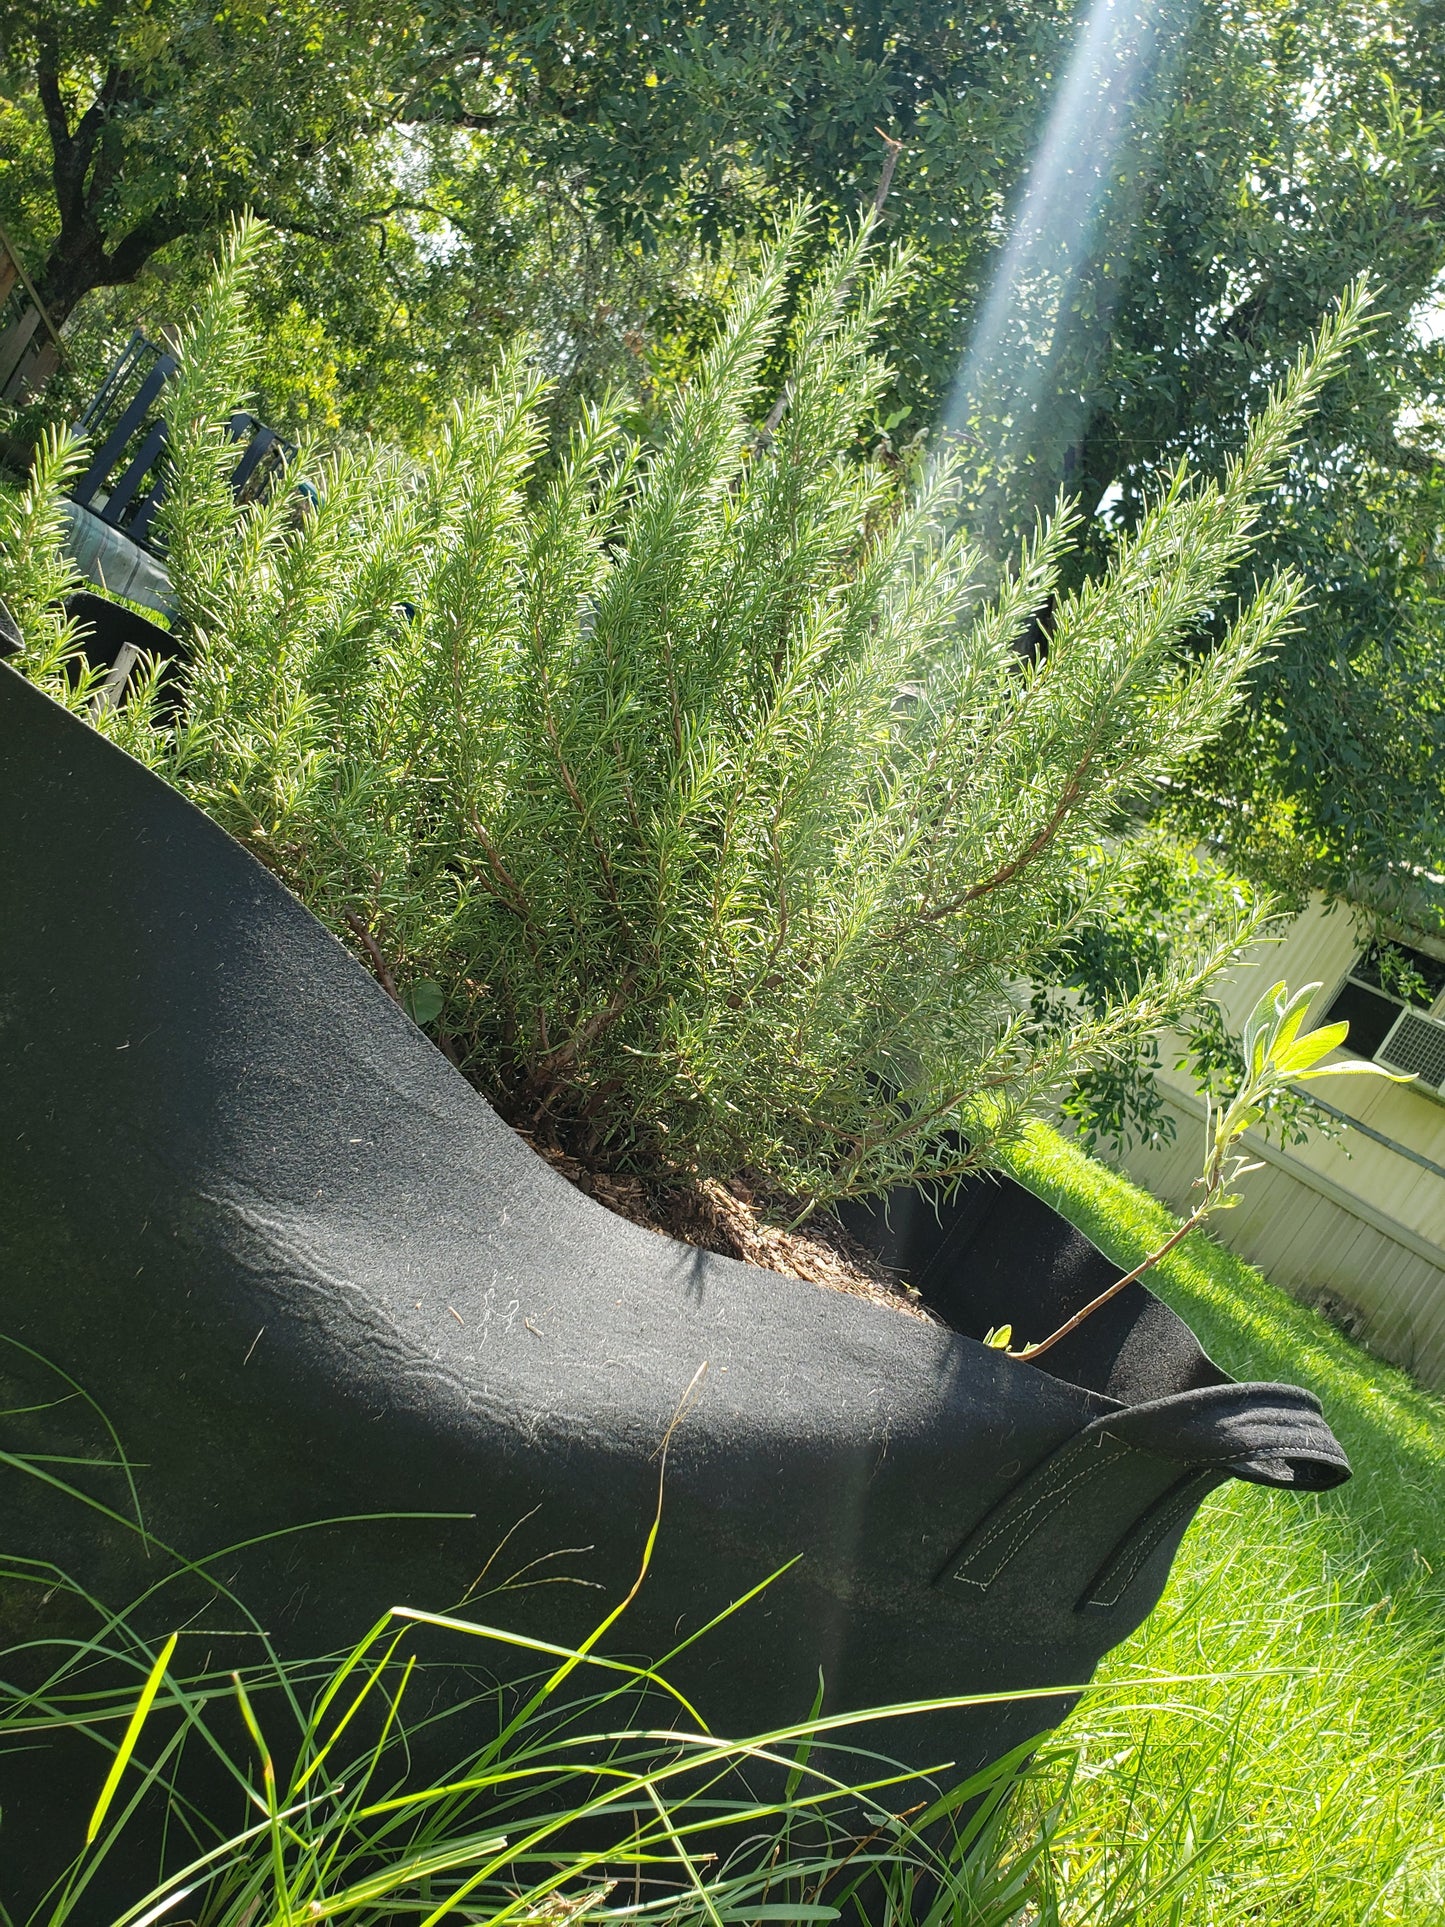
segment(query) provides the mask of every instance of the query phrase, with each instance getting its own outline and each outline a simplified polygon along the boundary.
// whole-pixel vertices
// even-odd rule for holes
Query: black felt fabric
[[[164,785],[0,667],[0,890],[7,960],[0,988],[0,1322],[6,1410],[27,1403],[51,1360],[101,1402],[131,1458],[150,1532],[193,1558],[287,1526],[386,1512],[419,1516],[331,1527],[226,1556],[213,1569],[257,1610],[282,1652],[311,1653],[348,1643],[393,1602],[452,1609],[493,1561],[471,1613],[554,1641],[576,1642],[631,1586],[656,1499],[659,1444],[700,1367],[706,1373],[672,1441],[655,1567],[608,1649],[655,1658],[780,1567],[787,1573],[670,1669],[717,1729],[741,1735],[808,1714],[822,1672],[828,1709],[1027,1687],[1077,1688],[1152,1606],[1199,1495],[1227,1475],[1319,1488],[1349,1475],[1313,1398],[1287,1387],[1230,1385],[1173,1315],[1137,1287],[1051,1372],[1011,1362],[963,1334],[1004,1318],[1033,1333],[1107,1281],[1100,1255],[1017,1187],[980,1189],[956,1208],[929,1258],[917,1228],[904,1254],[957,1333],[661,1239],[616,1218],[575,1190],[518,1140],[349,955],[253,859]],[[0,1544],[55,1563],[116,1604],[155,1582],[158,1555],[100,1516],[0,1467]],[[43,1783],[94,1799],[97,1760],[49,1739],[4,1768],[3,1859],[17,1888],[54,1869],[65,1842]],[[868,1729],[865,1740],[905,1759],[970,1768],[1061,1717],[1071,1694]],[[76,1402],[10,1422],[11,1450],[66,1449],[87,1437],[85,1410]],[[74,1628],[65,1595],[6,1589],[6,1642]],[[129,1503],[117,1473],[73,1473],[119,1512]],[[536,1576],[587,1581],[488,1591],[537,1558]],[[150,1610],[159,1630],[176,1610],[163,1592]]]
[[[974,1179],[950,1199],[925,1190],[897,1193],[885,1200],[847,1203],[841,1211],[848,1228],[916,1286],[927,1304],[956,1330],[980,1341],[991,1327],[1013,1324],[1017,1340],[1042,1338],[1118,1279],[1118,1270],[1082,1233],[1064,1223],[1049,1206],[1008,1179],[991,1176]],[[1139,1282],[1125,1289],[1043,1357],[1035,1368],[1128,1404],[1228,1381],[1178,1320]],[[1029,1277],[1025,1311],[1020,1315],[1019,1273]]]
[[[114,668],[123,648],[169,659],[178,653],[177,639],[169,630],[123,605],[89,591],[79,591],[66,598],[66,614],[81,627],[85,656],[92,666]]]

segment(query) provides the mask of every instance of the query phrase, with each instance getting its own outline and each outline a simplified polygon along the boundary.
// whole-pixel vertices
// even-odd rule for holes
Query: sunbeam
[[[1086,407],[1080,394],[1057,393],[1055,380],[1085,277],[1092,267],[1099,221],[1121,184],[1119,163],[1141,102],[1158,78],[1158,53],[1167,29],[1178,26],[1192,9],[1192,0],[1093,0],[1074,45],[1023,188],[1011,232],[997,263],[959,372],[942,414],[943,439],[966,437],[975,445],[981,493],[996,493],[1004,476],[1031,464],[1041,469],[1035,494],[1051,492],[1067,471],[1066,454]],[[1093,327],[1099,336],[1107,329],[1108,290],[1099,289],[1093,305]]]

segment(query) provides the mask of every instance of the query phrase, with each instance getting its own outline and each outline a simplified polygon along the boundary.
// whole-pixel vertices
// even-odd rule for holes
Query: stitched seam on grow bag
[[[1147,1515],[1126,1538],[1120,1548],[1108,1559],[1080,1598],[1076,1611],[1093,1606],[1110,1607],[1115,1606],[1178,1520],[1195,1509],[1205,1493],[1221,1482],[1211,1469],[1189,1474],[1176,1489],[1172,1501],[1166,1501],[1151,1521]]]
[[[1128,1454],[1133,1449],[1105,1433],[1076,1441],[1046,1471],[1042,1488],[1021,1509],[1007,1498],[1003,1502],[1003,1515],[985,1530],[978,1543],[968,1550],[951,1575],[952,1579],[987,1589],[1048,1516],[1058,1509],[1070,1493]],[[984,1556],[1001,1535],[1012,1535],[997,1556],[991,1570],[982,1578],[970,1576],[966,1569]],[[1079,1471],[1070,1471],[1076,1460],[1085,1453],[1094,1453],[1093,1462]]]

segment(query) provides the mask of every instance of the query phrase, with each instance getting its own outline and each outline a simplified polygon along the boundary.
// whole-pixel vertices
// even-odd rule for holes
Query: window
[[[1374,1059],[1399,1025],[1388,1054],[1393,1062],[1397,1043],[1408,1048],[1409,1061],[1398,1066],[1415,1070],[1434,1086],[1445,1082],[1445,1029],[1437,1035],[1435,1025],[1419,1019],[1401,1026],[1402,1014],[1416,1011],[1445,1025],[1445,961],[1401,943],[1377,940],[1356,960],[1322,1022],[1348,1021],[1350,1027],[1344,1050],[1360,1056]],[[1423,1050],[1430,1061],[1414,1062]]]

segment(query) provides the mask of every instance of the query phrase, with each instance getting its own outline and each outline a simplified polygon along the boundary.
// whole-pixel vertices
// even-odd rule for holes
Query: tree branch
[[[1053,841],[1079,798],[1093,758],[1092,749],[1071,775],[1049,817],[1018,854],[990,876],[970,886],[952,900],[919,914],[889,933],[890,942],[921,925],[937,923],[961,911],[970,904],[1006,885],[1043,853]]]
[[[1067,783],[1053,812],[1020,853],[992,876],[969,887],[957,901],[960,908],[1008,884],[1050,845],[1080,796],[1092,756],[1084,759]],[[933,921],[944,911],[928,919]]]
[[[338,237],[339,227],[307,221],[287,213],[279,212],[253,200],[252,204],[257,214],[272,229],[324,242],[334,242]],[[380,208],[368,210],[360,209],[348,210],[347,225],[361,224],[381,228],[392,215],[408,211],[443,219],[449,218],[430,202],[401,197]]]
[[[1207,1204],[1191,1214],[1163,1244],[1135,1268],[1114,1282],[1042,1341],[1006,1353],[1011,1358],[1033,1360],[1067,1337],[1091,1316],[1154,1266],[1196,1229],[1207,1213]]]
[[[159,208],[145,217],[102,258],[102,275],[99,285],[121,285],[135,279],[153,255],[171,242],[193,232],[208,232],[212,224],[210,219],[189,219],[178,207]]]
[[[905,143],[887,135],[880,129],[874,128],[885,144],[886,154],[871,209],[876,219],[880,216],[888,196],[897,162]]]
[[[422,96],[425,90],[449,75],[456,80],[459,70],[469,64],[485,60],[493,51],[492,43],[446,47],[429,60],[413,68],[409,76],[410,87],[398,100],[389,118],[396,124],[408,124],[411,109]]]
[[[629,969],[611,999],[564,1042],[550,1051],[539,1063],[538,1071],[548,1079],[543,1094],[555,1086],[557,1072],[572,1064],[583,1051],[617,1021],[627,1008],[628,999],[637,979],[636,967]]]
[[[410,104],[405,112],[396,117],[395,124],[399,126],[441,126],[470,131],[494,131],[506,123],[509,116],[499,113],[477,113],[459,109],[443,111],[418,112]]]
[[[1402,442],[1397,435],[1392,433],[1383,438],[1381,446],[1382,457],[1387,462],[1414,476],[1432,478],[1439,475],[1444,465],[1440,457]]]
[[[52,171],[63,233],[74,222],[77,185],[73,178],[74,142],[60,85],[60,57],[58,44],[52,31],[42,26],[37,31],[36,87],[52,148]]]
[[[97,142],[107,124],[124,79],[120,70],[112,63],[99,90],[77,124],[72,137],[72,167],[76,191],[79,192],[94,157]],[[84,206],[88,212],[97,196],[93,189],[85,198]]]
[[[90,170],[90,185],[84,197],[87,216],[92,213],[116,179],[120,166],[120,145],[112,117],[117,102],[126,90],[127,76],[121,69],[112,65],[100,92],[76,130],[76,143],[84,149],[84,169]]]

